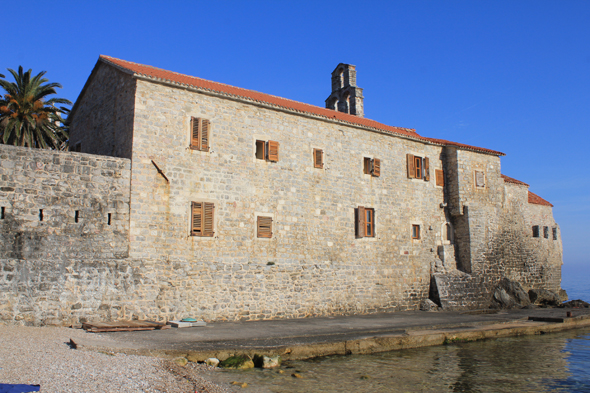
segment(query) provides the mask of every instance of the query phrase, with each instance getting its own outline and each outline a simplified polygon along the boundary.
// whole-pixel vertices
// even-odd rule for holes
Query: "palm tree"
[[[61,114],[68,114],[68,109],[63,107],[56,108],[55,104],[71,104],[70,100],[58,98],[46,99],[48,95],[56,94],[55,87],[63,87],[58,83],[47,83],[48,79],[42,77],[47,72],[43,71],[31,78],[31,68],[25,73],[20,65],[18,73],[11,69],[7,69],[15,78],[15,83],[0,79],[0,86],[8,93],[0,98],[0,143],[39,148],[63,149],[67,144],[68,134]]]

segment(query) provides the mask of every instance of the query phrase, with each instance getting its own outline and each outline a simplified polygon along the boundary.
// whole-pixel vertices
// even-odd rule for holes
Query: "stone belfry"
[[[358,116],[359,117],[364,117],[363,100],[362,88],[356,87],[356,69],[354,65],[340,63],[332,73],[332,93],[326,100],[326,108]]]

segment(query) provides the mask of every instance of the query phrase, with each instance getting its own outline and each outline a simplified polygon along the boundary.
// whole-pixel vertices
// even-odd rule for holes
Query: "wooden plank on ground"
[[[88,322],[82,324],[82,328],[87,331],[92,332],[127,331],[148,330],[163,329],[167,329],[166,324],[149,321],[116,321],[112,322]]]

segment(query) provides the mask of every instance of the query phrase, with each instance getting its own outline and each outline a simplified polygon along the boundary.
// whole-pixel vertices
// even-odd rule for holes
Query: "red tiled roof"
[[[460,148],[503,157],[504,153],[488,149],[437,139],[424,137],[417,134],[415,129],[388,126],[376,121],[328,109],[246,89],[236,87],[149,66],[101,55],[99,60],[131,72],[136,75],[142,76],[152,79],[161,80],[181,85],[222,94],[238,97],[298,112],[310,114],[347,123],[381,131],[396,135],[401,135],[429,143],[446,146],[456,146]]]
[[[529,185],[523,182],[507,176],[502,174],[501,176],[505,182],[519,185],[526,186],[528,187]]]
[[[553,207],[553,205],[549,202],[537,195],[529,191],[528,194],[528,203],[542,205]]]

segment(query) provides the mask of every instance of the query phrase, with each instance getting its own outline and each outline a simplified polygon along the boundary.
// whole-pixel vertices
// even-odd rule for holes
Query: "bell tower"
[[[360,117],[364,117],[363,100],[364,98],[362,92],[364,90],[356,86],[356,67],[353,65],[340,63],[332,73],[331,81],[332,83],[332,93],[326,100],[326,108],[346,113]]]

